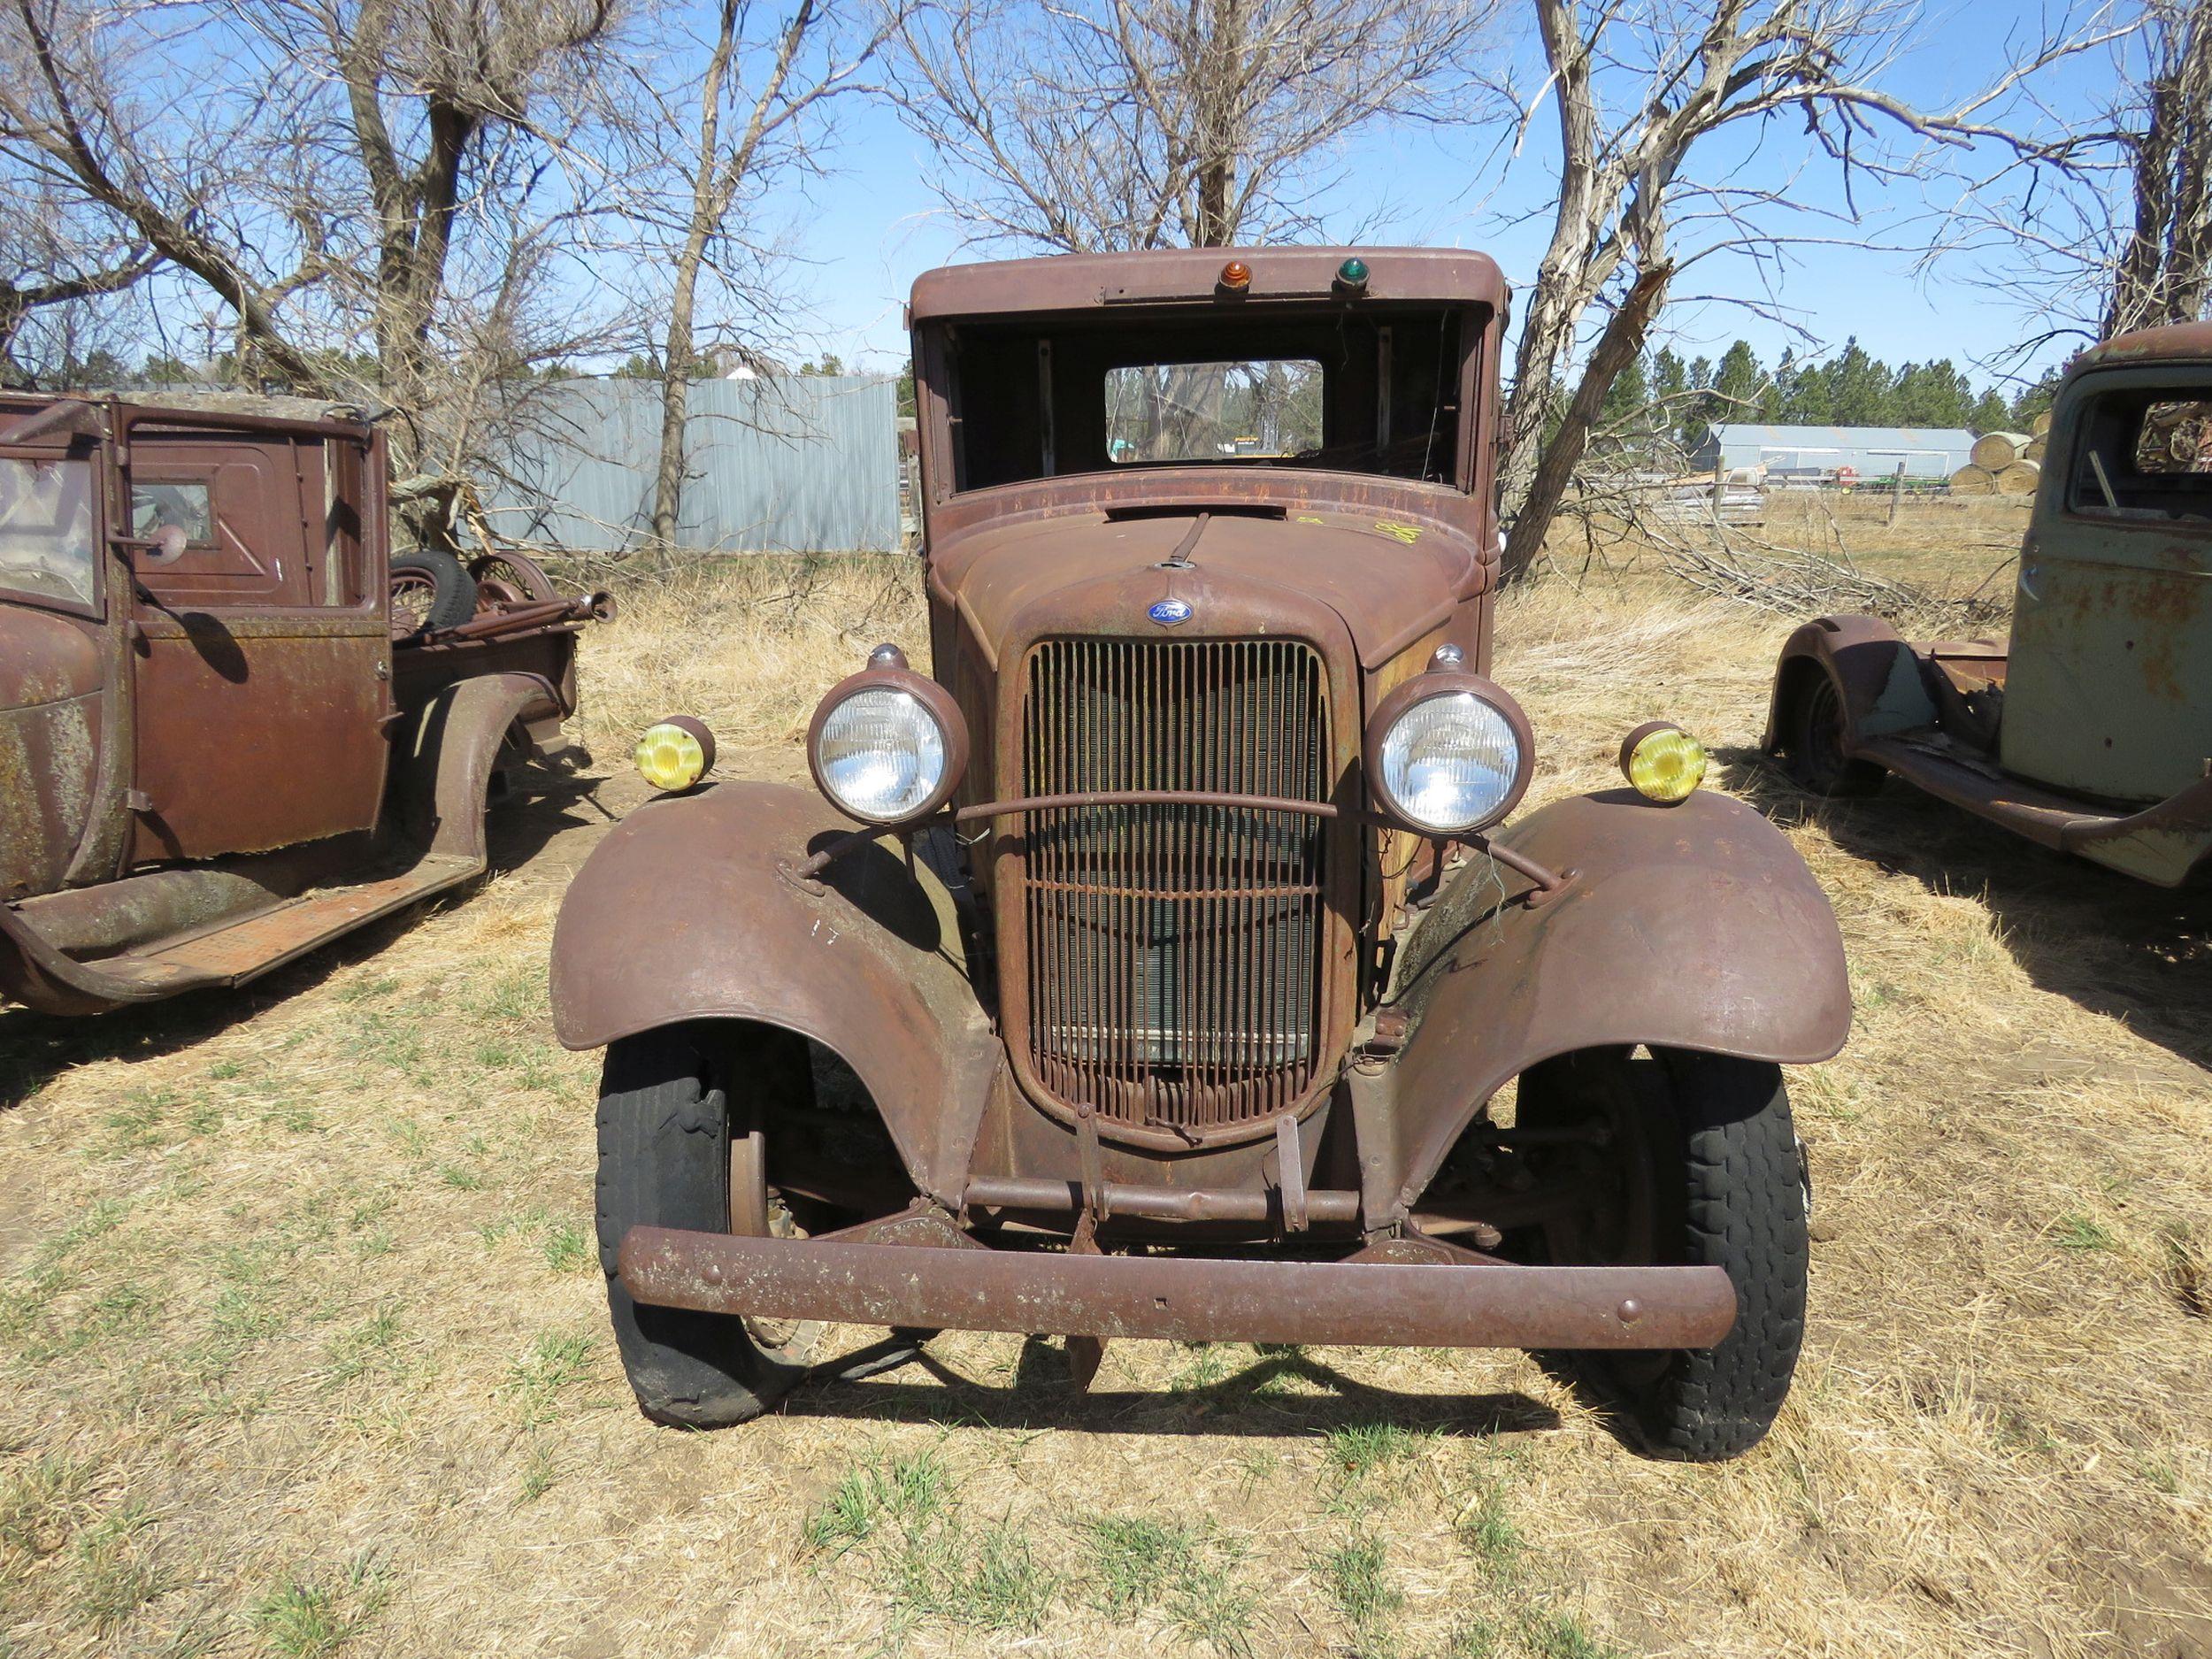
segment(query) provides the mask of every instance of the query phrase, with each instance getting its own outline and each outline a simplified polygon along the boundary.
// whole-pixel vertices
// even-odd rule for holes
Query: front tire
[[[1792,701],[1785,734],[1784,757],[1788,775],[1808,792],[1830,798],[1855,798],[1871,795],[1880,789],[1887,774],[1880,765],[1848,756],[1844,750],[1845,724],[1843,703],[1835,683],[1827,672],[1815,668]]]
[[[616,1275],[621,1240],[632,1226],[646,1225],[716,1233],[731,1232],[731,1112],[726,1046],[712,1040],[710,1028],[680,1025],[619,1040],[607,1050],[598,1113],[597,1239],[612,1322],[625,1370],[642,1413],[656,1422],[691,1428],[722,1427],[749,1420],[779,1401],[804,1375],[804,1366],[756,1341],[741,1317],[636,1303]]]
[[[1622,1409],[1653,1453],[1694,1461],[1720,1461],[1745,1453],[1766,1435],[1786,1400],[1802,1340],[1808,1269],[1807,1204],[1800,1154],[1779,1067],[1763,1063],[1667,1049],[1641,1059],[1624,1048],[1573,1053],[1533,1069],[1521,1084],[1518,1123],[1544,1129],[1602,1124],[1610,1138],[1603,1150],[1571,1145],[1553,1154],[1553,1175],[1588,1175],[1594,1201],[1543,1228],[1544,1252],[1557,1263],[1721,1265],[1738,1293],[1738,1319],[1727,1336],[1709,1350],[1586,1350],[1561,1357],[1595,1394]]]

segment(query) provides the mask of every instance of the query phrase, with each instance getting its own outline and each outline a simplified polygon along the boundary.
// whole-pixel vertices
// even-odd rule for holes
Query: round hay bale
[[[2030,424],[2031,436],[2039,439],[2047,435],[2052,421],[2052,412],[2047,409],[2034,417]]]
[[[2019,459],[2030,440],[2025,434],[1991,432],[1976,440],[1970,452],[1971,463],[1993,472],[1998,472]]]
[[[1994,474],[1994,483],[1997,493],[2003,495],[2030,495],[2034,493],[2039,480],[2040,466],[2037,461],[2022,459],[2005,467]]]
[[[1952,494],[1964,495],[1988,495],[1995,493],[1995,475],[1987,469],[1970,465],[1955,471],[1950,476],[1949,484]]]
[[[2039,464],[2044,457],[2047,442],[2047,435],[2034,435],[2023,452],[2021,459]]]

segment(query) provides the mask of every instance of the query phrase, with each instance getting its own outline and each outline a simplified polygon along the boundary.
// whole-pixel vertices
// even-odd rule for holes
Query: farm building
[[[1863,480],[1893,476],[1901,459],[1908,478],[1944,478],[1968,464],[1976,436],[1968,430],[1729,424],[1716,426],[1691,458],[1699,471],[1724,465],[1729,471],[1764,467],[1770,475],[1824,475],[1848,470]]]

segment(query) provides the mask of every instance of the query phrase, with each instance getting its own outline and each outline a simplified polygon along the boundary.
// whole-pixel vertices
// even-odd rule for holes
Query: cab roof
[[[911,321],[1027,312],[1064,312],[1120,305],[1213,303],[1225,306],[1278,301],[1326,301],[1341,296],[1333,284],[1339,266],[1349,257],[1364,261],[1370,273],[1360,300],[1484,304],[1502,311],[1509,292],[1498,266],[1488,256],[1471,250],[1421,248],[1278,247],[1171,249],[1112,253],[1062,255],[939,267],[918,277],[911,292]],[[1240,260],[1252,272],[1248,289],[1229,294],[1218,286],[1224,265]]]

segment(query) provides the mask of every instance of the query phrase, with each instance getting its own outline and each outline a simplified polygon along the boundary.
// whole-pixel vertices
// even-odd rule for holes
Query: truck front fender
[[[1933,724],[1938,712],[1924,680],[1918,654],[1888,623],[1871,616],[1819,617],[1796,629],[1783,646],[1775,677],[1763,748],[1769,755],[1778,752],[1788,740],[1787,718],[1793,700],[1805,693],[1807,675],[1824,672],[1836,685],[1843,718],[1842,743],[1847,754],[1863,740]]]
[[[1624,788],[1564,799],[1534,813],[1498,839],[1550,870],[1573,872],[1562,889],[1532,896],[1528,881],[1479,859],[1434,905],[1412,938],[1393,1000],[1409,1015],[1409,1034],[1394,1069],[1398,1144],[1403,1150],[1402,1209],[1422,1193],[1468,1123],[1502,1086],[1540,1061],[1586,1048],[1642,1043],[1785,1064],[1809,1064],[1833,1056],[1847,1036],[1852,1004],[1839,932],[1826,897],[1793,847],[1756,811],[1724,795],[1701,791],[1670,807]]]
[[[810,881],[791,873],[810,852],[851,828],[815,794],[776,784],[727,782],[642,805],[605,838],[580,871],[564,902],[552,943],[551,997],[558,1038],[570,1049],[591,1048],[658,1026],[695,1019],[742,1019],[802,1033],[838,1054],[866,1087],[918,1187],[929,1193],[943,1185],[938,1172],[960,1170],[1002,1052],[969,979],[959,919],[947,885],[917,856],[879,843],[842,856]]]

